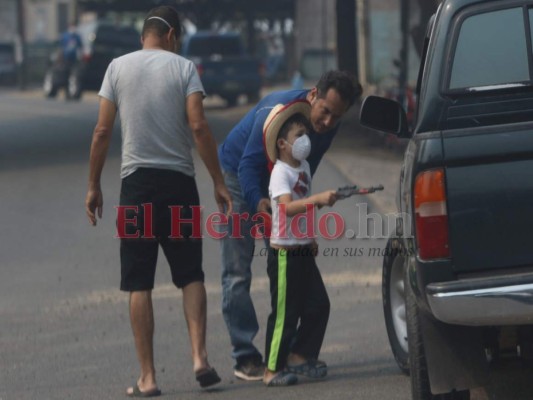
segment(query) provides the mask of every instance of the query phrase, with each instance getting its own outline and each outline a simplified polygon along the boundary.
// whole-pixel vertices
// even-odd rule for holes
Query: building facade
[[[21,36],[26,43],[51,42],[57,40],[59,34],[67,29],[70,22],[75,20],[76,14],[76,0],[2,0],[0,3],[0,41],[5,42],[11,42],[15,40],[17,36]]]
[[[17,0],[4,0],[0,2],[0,42],[6,42],[11,43],[16,40],[16,36],[18,32],[18,21],[17,4]]]

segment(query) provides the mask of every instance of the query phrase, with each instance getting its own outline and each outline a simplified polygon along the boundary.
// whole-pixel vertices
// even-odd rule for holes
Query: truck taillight
[[[259,63],[258,71],[259,75],[263,78],[265,76],[266,72],[266,67],[265,63],[261,62],[262,63]]]
[[[445,185],[445,174],[443,169],[436,169],[423,172],[416,177],[414,193],[415,201],[416,239],[417,239],[418,251],[420,258],[426,260],[444,258],[450,258],[447,209]]]
[[[198,74],[201,77],[202,76],[204,72],[204,68],[203,65],[199,64],[196,65],[196,66]]]

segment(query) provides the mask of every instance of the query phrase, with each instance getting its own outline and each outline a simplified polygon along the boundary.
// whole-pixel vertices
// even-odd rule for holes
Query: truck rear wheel
[[[70,73],[68,78],[67,85],[66,89],[67,99],[74,100],[78,100],[81,98],[83,89],[82,86],[82,73],[80,68],[74,67]]]
[[[238,95],[227,95],[223,98],[225,98],[228,107],[234,107],[237,105],[238,99]]]
[[[388,338],[396,362],[401,371],[405,374],[409,374],[409,358],[407,332],[404,278],[404,272],[405,254],[399,240],[391,237],[388,241],[385,251],[382,270],[382,298],[384,315]]]
[[[58,88],[54,78],[54,73],[52,69],[49,69],[46,73],[44,77],[43,84],[43,90],[45,97],[50,98],[55,98],[57,94],[58,90]]]
[[[257,103],[260,99],[260,93],[258,90],[257,92],[253,92],[247,93],[247,100],[248,104],[252,104]]]

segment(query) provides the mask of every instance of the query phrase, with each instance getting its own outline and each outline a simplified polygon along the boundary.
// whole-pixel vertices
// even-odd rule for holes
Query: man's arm
[[[232,202],[230,194],[225,185],[218,158],[217,146],[204,114],[202,92],[196,92],[188,96],[186,102],[186,111],[188,120],[198,152],[208,171],[213,181],[215,189],[215,198],[220,212],[226,211],[228,215],[232,212]]]
[[[90,163],[88,192],[86,198],[86,212],[90,222],[94,226],[97,221],[95,211],[98,210],[98,216],[101,220],[103,209],[103,198],[100,183],[101,175],[109,146],[117,110],[114,103],[104,98],[101,98],[97,123],[93,133],[90,155]]]
[[[262,177],[268,167],[268,162],[265,153],[263,141],[263,125],[270,109],[266,109],[258,111],[249,137],[239,164],[238,172],[238,176],[243,196],[249,207],[251,212],[266,212],[270,207],[270,200],[262,196],[266,188],[261,188]]]
[[[314,134],[313,138],[311,138],[312,147],[311,153],[307,159],[310,166],[311,176],[315,176],[314,175],[324,155],[330,147],[332,142],[334,138],[337,133],[339,124],[328,133],[318,134]]]

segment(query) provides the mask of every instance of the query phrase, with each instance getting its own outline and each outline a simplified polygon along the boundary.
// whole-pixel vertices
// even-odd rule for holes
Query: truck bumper
[[[438,320],[450,324],[477,326],[492,326],[533,324],[533,273],[518,275],[468,279],[450,282],[432,283],[426,286],[426,293],[429,305],[433,314]]]

